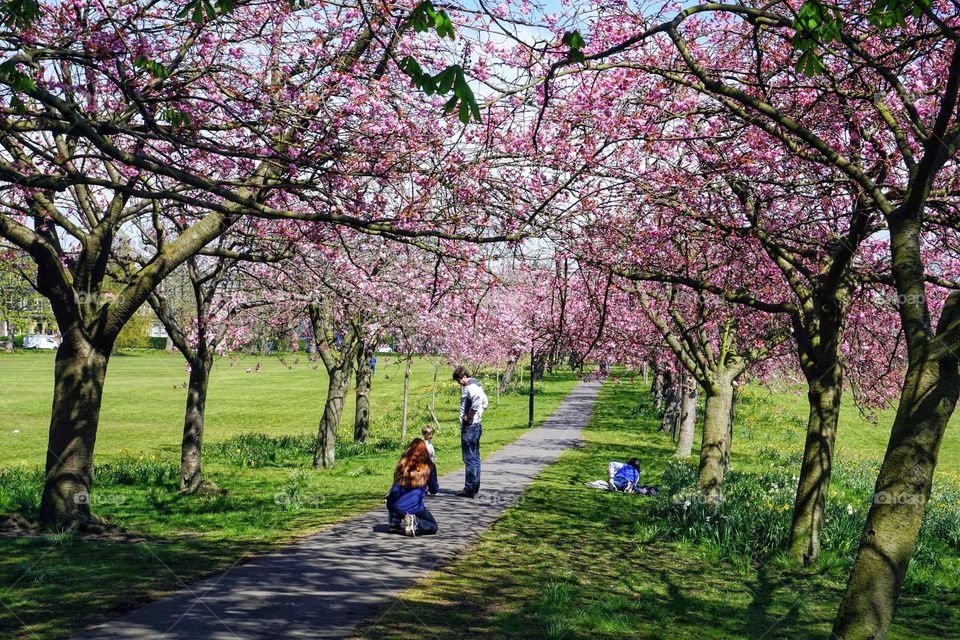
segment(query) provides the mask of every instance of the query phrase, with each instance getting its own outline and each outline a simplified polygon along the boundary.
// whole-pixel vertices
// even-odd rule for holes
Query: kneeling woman
[[[405,535],[410,536],[435,534],[438,530],[437,523],[424,503],[431,471],[429,452],[424,440],[416,438],[411,443],[397,464],[394,475],[394,483],[387,497],[387,505],[391,528],[397,531],[402,530]]]

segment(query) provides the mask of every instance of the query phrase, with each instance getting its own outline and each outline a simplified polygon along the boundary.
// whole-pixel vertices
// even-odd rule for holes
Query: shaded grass
[[[84,626],[137,605],[351,515],[380,507],[401,450],[400,425],[402,370],[379,359],[371,401],[374,414],[369,445],[352,444],[352,408],[346,407],[338,448],[339,463],[332,469],[313,469],[311,449],[325,386],[314,371],[294,373],[277,364],[261,364],[261,374],[224,375],[215,370],[212,384],[225,377],[208,400],[209,416],[215,416],[203,468],[208,478],[227,491],[226,495],[182,496],[176,493],[179,433],[184,390],[160,403],[157,390],[171,370],[182,367],[175,357],[160,354],[114,359],[110,372],[102,428],[114,436],[98,442],[97,477],[91,499],[94,512],[113,523],[144,534],[150,541],[136,544],[86,539],[68,534],[35,538],[0,538],[0,637],[61,638],[73,635]],[[28,453],[1,448],[0,458],[10,463],[25,459],[32,462],[0,473],[0,511],[36,512],[42,475],[34,468],[43,454],[27,441]],[[483,456],[515,440],[527,428],[527,397],[517,394],[503,395],[497,405],[491,382],[484,380],[492,399],[484,420]],[[459,389],[443,366],[436,398],[440,428],[435,437],[440,475],[460,468],[459,433],[456,423]],[[433,371],[428,361],[417,361],[412,382],[410,439],[427,423]],[[536,407],[535,424],[542,424],[576,382],[572,374],[557,373],[541,384]],[[16,376],[35,375],[21,368],[13,373],[4,367],[9,361],[0,356],[0,386]],[[52,358],[31,354],[20,357],[52,366]],[[38,417],[29,428],[47,430]],[[239,423],[225,425],[225,415],[233,415]]]
[[[643,464],[641,482],[659,484],[675,450],[670,438],[657,432],[659,424],[648,407],[645,390],[640,384],[607,384],[602,391],[581,448],[568,451],[532,484],[522,503],[508,510],[473,550],[405,593],[376,616],[356,636],[366,638],[453,637],[547,639],[596,639],[629,637],[700,640],[738,638],[827,638],[844,586],[845,565],[829,558],[817,570],[797,570],[775,560],[737,563],[701,542],[665,540],[666,521],[654,514],[654,499],[590,490],[581,483],[604,477],[607,461],[639,457]],[[751,389],[740,407],[741,424],[734,441],[734,467],[743,475],[769,470],[769,458],[758,453],[762,446],[790,457],[798,416],[774,408],[781,398]],[[955,581],[941,580],[935,594],[911,593],[903,595],[889,638],[960,638],[960,592]],[[831,499],[835,503],[857,488],[837,483]],[[956,568],[955,559],[948,558],[939,578]],[[847,456],[858,445],[847,440]]]

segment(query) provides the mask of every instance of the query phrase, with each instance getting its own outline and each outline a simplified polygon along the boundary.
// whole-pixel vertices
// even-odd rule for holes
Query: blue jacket
[[[619,469],[615,475],[613,481],[618,490],[622,491],[626,488],[628,481],[636,488],[639,478],[639,472],[633,467],[629,465],[625,465]]]
[[[402,518],[407,514],[415,514],[424,508],[424,498],[426,493],[427,487],[425,486],[417,488],[404,488],[395,482],[387,496],[387,510],[393,515]]]

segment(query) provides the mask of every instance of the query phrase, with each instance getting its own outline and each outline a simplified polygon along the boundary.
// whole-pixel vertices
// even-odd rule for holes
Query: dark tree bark
[[[675,452],[675,456],[679,458],[688,458],[692,453],[692,449],[694,437],[696,421],[697,397],[697,384],[691,377],[685,382],[679,431],[677,437],[677,444]]]
[[[681,414],[682,394],[682,387],[678,384],[670,384],[666,389],[664,393],[664,412],[661,420],[660,433],[674,434]]]
[[[722,498],[722,489],[726,465],[724,460],[729,457],[728,448],[729,418],[733,401],[733,380],[728,371],[721,375],[715,377],[713,384],[705,388],[705,414],[700,455],[698,484],[701,495],[710,502],[719,502]]]
[[[734,433],[734,424],[737,399],[737,389],[734,385],[732,396],[732,400],[730,406],[728,420],[727,424],[728,428],[725,452],[724,453],[724,471],[728,470],[731,456]]]
[[[205,481],[202,471],[202,448],[204,428],[206,398],[213,361],[212,355],[205,355],[190,362],[191,369],[189,379],[181,447],[180,480],[180,491],[184,493],[194,493],[204,485]]]
[[[313,462],[314,466],[329,468],[335,465],[335,449],[337,434],[340,425],[345,397],[349,386],[350,366],[348,364],[328,370],[329,377],[327,395],[322,416],[318,428],[317,445]]]
[[[60,529],[81,528],[91,523],[90,494],[93,478],[93,454],[96,438],[103,387],[112,344],[94,346],[77,331],[68,332],[57,352],[55,367],[55,385],[46,462],[46,472],[40,510],[40,520],[48,527]]]
[[[671,388],[672,382],[671,372],[662,370],[658,368],[655,372],[654,379],[651,392],[653,396],[654,403],[654,407],[657,412],[663,412],[665,408],[667,391]]]
[[[544,375],[547,359],[547,354],[537,354],[532,360],[531,375],[534,380],[542,380]]]
[[[843,318],[845,305],[838,297],[843,292],[835,291],[826,297],[818,297],[816,317],[795,316],[794,321],[794,338],[797,343],[801,367],[807,380],[809,413],[802,465],[799,476],[790,538],[789,553],[797,562],[807,566],[815,564],[819,557],[826,499],[829,490],[842,391],[843,373],[840,358]]]
[[[370,409],[369,396],[372,383],[372,371],[371,360],[373,356],[372,346],[365,346],[358,354],[355,395],[356,407],[354,425],[354,442],[365,443],[368,439],[370,416]]]
[[[904,579],[918,539],[944,433],[960,396],[960,292],[951,293],[943,307],[938,324],[933,331],[923,272],[920,214],[905,208],[889,215],[893,271],[900,302],[899,311],[908,349],[908,364],[899,404],[857,555],[833,628],[832,637],[844,640],[884,638],[891,623]],[[960,79],[960,47],[956,47],[952,73]]]
[[[510,389],[511,379],[516,368],[517,360],[514,358],[508,361],[506,368],[501,378],[499,388],[500,393],[507,393]]]
[[[313,330],[317,354],[323,363],[328,375],[328,387],[322,416],[318,426],[318,433],[313,465],[331,468],[335,463],[335,446],[343,411],[344,402],[349,386],[353,365],[358,356],[360,336],[356,327],[352,325],[345,328],[329,315],[329,309],[322,303],[311,303],[308,308]]]
[[[839,365],[829,368],[820,379],[814,378],[808,384],[809,415],[802,464],[798,484],[791,528],[790,553],[797,561],[807,565],[813,565],[819,557],[826,499],[828,495],[840,407],[842,378]]]

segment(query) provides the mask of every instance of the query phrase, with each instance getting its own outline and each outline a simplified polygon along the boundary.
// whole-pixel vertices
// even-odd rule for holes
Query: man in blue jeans
[[[463,490],[457,493],[458,496],[473,498],[479,490],[480,484],[480,457],[479,446],[482,433],[482,415],[488,404],[488,399],[480,383],[476,378],[470,377],[465,367],[459,366],[453,371],[453,379],[461,385],[460,417],[462,458],[465,465],[465,482]]]

